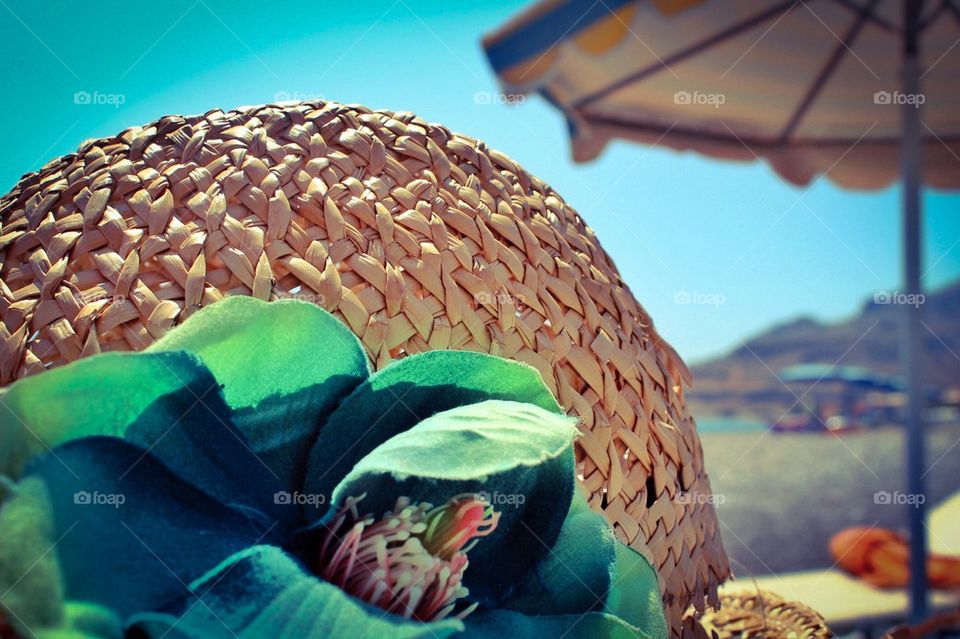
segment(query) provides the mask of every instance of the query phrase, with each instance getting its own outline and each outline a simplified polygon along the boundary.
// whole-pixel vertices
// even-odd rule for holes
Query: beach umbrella
[[[846,366],[823,363],[803,363],[785,367],[777,372],[777,377],[784,383],[795,383],[813,385],[825,382],[840,383],[859,388],[891,391],[900,389],[902,385],[895,377],[882,374],[863,366]]]
[[[920,187],[953,188],[960,186],[960,53],[960,8],[951,0],[543,0],[483,40],[486,53],[507,95],[538,92],[565,114],[571,133],[574,159],[583,161],[595,158],[612,138],[689,150],[728,160],[762,160],[789,182],[803,186],[820,175],[847,189],[876,189],[902,179],[903,291],[907,300],[921,296]],[[906,414],[908,491],[923,494],[921,305],[904,304],[901,356],[908,397]],[[924,508],[910,507],[912,617],[926,616]]]

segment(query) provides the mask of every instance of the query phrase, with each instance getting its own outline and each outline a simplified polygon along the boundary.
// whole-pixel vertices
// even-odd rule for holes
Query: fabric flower
[[[411,505],[407,498],[399,498],[395,508],[378,519],[369,515],[361,517],[356,506],[362,498],[349,498],[323,532],[314,571],[325,580],[336,585],[346,592],[389,612],[423,621],[432,621],[445,618],[468,592],[461,584],[468,560],[463,546],[494,531],[499,514],[473,494],[453,498],[445,505],[431,509],[428,504]],[[475,604],[459,613],[460,618],[471,612]]]
[[[360,341],[332,315],[308,303],[233,297],[201,310],[142,353],[104,353],[19,381],[4,391],[0,430],[0,472],[6,478],[0,514],[0,629],[15,636],[146,637],[388,637],[665,637],[666,630],[655,573],[640,555],[620,544],[575,488],[572,442],[576,430],[532,367],[486,355],[445,350],[411,355],[372,375]]]

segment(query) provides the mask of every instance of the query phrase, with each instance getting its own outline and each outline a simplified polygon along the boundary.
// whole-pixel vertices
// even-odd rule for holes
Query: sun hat
[[[271,300],[294,297],[315,302],[338,316],[359,336],[377,368],[406,355],[433,349],[462,349],[486,352],[535,366],[565,409],[582,420],[577,452],[579,475],[593,508],[607,515],[619,537],[644,554],[657,570],[667,612],[678,635],[684,611],[717,603],[717,585],[730,575],[693,417],[683,399],[691,377],[679,355],[663,340],[584,220],[551,188],[484,143],[410,115],[327,102],[304,102],[211,111],[194,117],[168,116],[109,138],[97,139],[27,175],[0,201],[0,315],[0,382],[4,383],[102,351],[143,349],[200,308],[233,294]]]

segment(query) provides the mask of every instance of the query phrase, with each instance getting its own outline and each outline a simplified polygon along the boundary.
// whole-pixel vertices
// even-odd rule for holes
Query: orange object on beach
[[[905,587],[909,582],[909,548],[907,540],[895,532],[883,529],[860,527],[851,527],[838,533],[832,537],[829,544],[830,552],[841,568],[874,586],[882,588]],[[960,557],[932,554],[926,559],[929,587],[946,589],[960,587]]]

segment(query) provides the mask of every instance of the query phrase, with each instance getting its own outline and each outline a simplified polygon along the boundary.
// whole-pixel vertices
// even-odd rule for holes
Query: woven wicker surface
[[[777,595],[767,592],[752,592],[722,595],[720,610],[706,613],[697,623],[691,618],[684,624],[684,639],[703,639],[708,636],[720,639],[829,639],[833,636],[822,617],[815,611],[800,603],[786,601]]]
[[[519,360],[536,367],[567,409],[583,419],[577,459],[594,508],[605,513],[619,536],[645,554],[658,571],[675,634],[685,608],[715,602],[717,585],[730,574],[712,505],[683,496],[710,494],[699,438],[682,394],[690,376],[679,356],[661,339],[587,225],[554,191],[508,158],[478,141],[406,114],[318,102],[253,107],[189,117],[170,116],[106,139],[93,140],[25,177],[0,202],[0,314],[0,384],[104,350],[142,349],[199,308],[234,293],[268,299],[295,297],[311,300],[336,314],[360,337],[378,369],[402,355],[433,349],[469,349]]]

